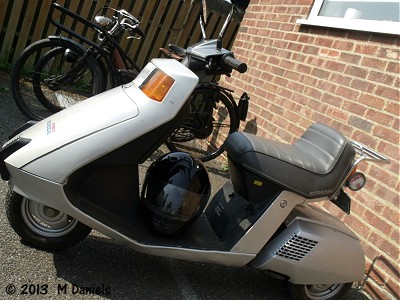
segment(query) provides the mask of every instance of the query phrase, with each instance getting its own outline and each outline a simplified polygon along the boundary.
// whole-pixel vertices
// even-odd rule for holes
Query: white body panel
[[[61,183],[65,181],[68,175],[80,167],[125,144],[171,120],[175,117],[198,82],[197,76],[188,69],[176,61],[168,59],[156,59],[151,62],[132,83],[112,89],[66,109],[36,124],[22,133],[21,137],[31,139],[30,143],[6,159],[7,164],[52,181]],[[138,87],[149,73],[154,69],[154,65],[175,79],[175,83],[163,101],[159,102],[149,99]]]

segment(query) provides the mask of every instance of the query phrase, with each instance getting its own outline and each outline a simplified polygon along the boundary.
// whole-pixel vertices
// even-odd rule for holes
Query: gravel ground
[[[65,251],[51,252],[40,251],[23,244],[9,225],[4,212],[4,200],[8,187],[6,182],[0,179],[0,299],[82,299],[226,299],[266,299],[283,300],[288,299],[283,282],[273,278],[264,273],[248,268],[236,268],[156,257],[138,253],[94,231],[81,243]],[[8,135],[27,120],[18,110],[9,91],[8,74],[0,71],[0,146],[6,141]],[[228,179],[226,173],[222,172],[219,164],[213,162],[208,165],[214,191]],[[343,300],[365,300],[370,298],[353,288]],[[80,287],[87,287],[89,291],[98,291],[102,295],[84,295],[79,292]],[[140,170],[145,171],[145,165]]]

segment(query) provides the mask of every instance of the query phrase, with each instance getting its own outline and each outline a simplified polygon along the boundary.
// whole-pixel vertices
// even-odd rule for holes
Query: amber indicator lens
[[[174,83],[174,79],[169,76],[159,69],[155,68],[149,75],[140,87],[140,88],[144,94],[151,99],[160,102],[162,102],[166,95],[169,91]]]

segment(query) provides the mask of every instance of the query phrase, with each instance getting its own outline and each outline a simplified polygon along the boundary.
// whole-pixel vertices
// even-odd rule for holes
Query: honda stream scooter
[[[167,153],[152,163],[148,170],[140,192],[138,167],[162,144],[190,110],[187,99],[198,82],[198,76],[174,59],[153,59],[140,73],[134,81],[90,98],[37,123],[28,123],[15,132],[0,150],[0,172],[11,188],[5,203],[10,224],[23,241],[35,247],[51,250],[70,247],[85,238],[92,228],[141,252],[160,256],[232,266],[246,266],[267,271],[286,280],[292,299],[339,299],[351,286],[352,282],[362,280],[364,273],[364,255],[358,237],[339,220],[309,203],[332,201],[345,211],[350,212],[350,199],[343,189],[360,190],[365,182],[365,176],[355,169],[363,159],[387,163],[387,158],[360,144],[350,141],[334,129],[322,124],[314,124],[292,145],[275,142],[241,132],[235,132],[228,137],[225,148],[228,157],[230,180],[209,200],[211,186],[206,168],[199,160],[184,152]],[[243,64],[229,55],[212,62],[226,68],[236,68]],[[216,58],[208,48],[204,60]],[[233,5],[243,9],[243,2],[231,0]]]

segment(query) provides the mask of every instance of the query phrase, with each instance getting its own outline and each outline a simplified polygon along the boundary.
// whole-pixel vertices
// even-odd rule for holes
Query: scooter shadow
[[[70,283],[67,288],[67,294],[70,295],[75,292],[79,295],[78,291],[87,288],[99,288],[98,292],[106,291],[99,296],[109,299],[225,299],[229,298],[238,299],[246,298],[261,299],[287,299],[287,295],[282,282],[254,269],[246,268],[237,268],[158,257],[139,253],[121,244],[102,236],[96,236],[92,235],[78,245],[65,251],[53,253],[57,276]]]
[[[245,267],[240,268],[193,262],[147,255],[135,251],[94,231],[86,240],[69,250],[53,253],[57,277],[63,278],[67,283],[66,295],[97,295],[106,299],[250,299],[264,299],[287,300],[288,296],[283,281],[274,278],[263,272]],[[348,300],[367,300],[368,298],[353,288],[343,299]]]

